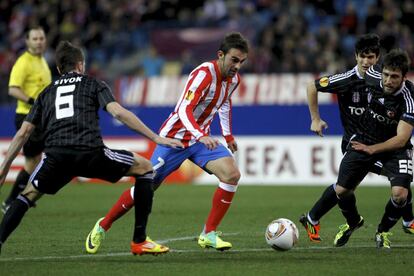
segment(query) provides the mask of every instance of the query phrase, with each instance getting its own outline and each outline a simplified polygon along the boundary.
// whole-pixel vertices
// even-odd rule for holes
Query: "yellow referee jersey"
[[[9,83],[9,87],[18,87],[29,97],[36,99],[42,90],[51,83],[51,72],[47,63],[43,56],[39,56],[33,55],[27,51],[18,58],[11,71]],[[20,100],[18,100],[17,103],[16,113],[21,114],[28,114],[32,106]]]

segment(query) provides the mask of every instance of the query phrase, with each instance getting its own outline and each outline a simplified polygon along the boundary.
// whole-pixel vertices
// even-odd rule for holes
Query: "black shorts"
[[[31,157],[37,156],[38,155],[42,153],[44,149],[44,136],[42,130],[38,127],[36,127],[34,131],[31,135],[27,141],[23,146],[23,152],[24,156]],[[15,119],[15,124],[16,130],[19,130],[24,121],[24,120],[26,116],[25,114],[16,114]]]
[[[388,173],[384,170],[383,169],[383,164],[379,161],[376,162],[370,166],[369,171],[369,172],[374,173],[378,175],[382,175],[386,176],[387,174]],[[348,150],[352,150],[351,145],[349,140],[343,139],[342,138],[341,146],[342,154],[345,154]]]
[[[114,150],[105,147],[89,151],[82,151],[58,147],[60,148],[47,149],[42,160],[39,164],[30,178],[30,182],[42,193],[49,194],[54,194],[58,191],[75,177],[80,176],[90,178],[97,178],[111,182],[117,182],[121,177],[125,176],[128,171],[134,162],[134,158],[131,152],[123,150]]]
[[[368,173],[378,160],[383,164],[383,170],[387,172],[387,176],[391,186],[401,186],[407,188],[409,188],[413,178],[412,153],[412,149],[402,149],[400,150],[372,155],[365,154],[365,153],[353,150],[347,151],[342,160],[340,166],[337,184],[348,189],[355,189]]]

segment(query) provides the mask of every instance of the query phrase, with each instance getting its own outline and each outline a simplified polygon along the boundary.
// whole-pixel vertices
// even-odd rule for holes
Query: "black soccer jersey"
[[[109,103],[115,101],[114,97],[109,87],[103,82],[89,76],[75,73],[69,73],[63,75],[47,87],[39,96],[25,120],[36,125],[41,125],[45,133],[45,145],[46,149],[53,147],[70,147],[76,149],[83,149],[87,150],[102,147],[103,143],[100,131],[98,112],[99,108],[103,108]]]
[[[359,134],[357,139],[366,144],[374,144],[383,142],[393,137],[397,134],[397,127],[400,120],[402,120],[414,126],[414,87],[413,83],[409,81],[405,81],[400,89],[393,94],[387,95],[383,94],[383,88],[381,79],[380,66],[374,66],[369,69],[366,74],[366,82],[368,86],[369,93],[368,98],[368,106],[366,112],[361,118],[361,131]],[[406,146],[411,147],[410,141],[408,141]]]
[[[367,95],[366,88],[363,77],[358,72],[357,65],[353,69],[341,74],[335,74],[330,76],[326,76],[316,80],[315,84],[317,91],[337,94],[337,96],[340,113],[341,122],[344,129],[343,139],[345,143],[349,142],[351,136],[358,132],[360,120],[360,117],[364,112],[367,105]]]

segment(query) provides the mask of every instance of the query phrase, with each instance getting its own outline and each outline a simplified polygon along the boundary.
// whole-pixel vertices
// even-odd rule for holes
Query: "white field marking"
[[[46,260],[56,260],[68,258],[71,259],[86,258],[103,257],[126,256],[131,255],[131,252],[119,252],[115,253],[109,253],[98,255],[100,254],[86,254],[82,255],[60,256],[53,256],[31,257],[27,257],[5,258],[0,258],[0,262],[13,261],[23,261]],[[182,237],[160,240],[156,240],[157,243],[165,244],[170,242],[190,240],[197,240],[198,236],[186,236]],[[240,233],[226,233],[226,236],[234,236]],[[179,251],[175,250],[170,250],[170,252],[187,252],[184,250]],[[198,252],[195,249],[194,252]]]
[[[197,240],[198,238],[198,236],[184,236],[186,237],[170,238],[171,239],[158,240],[155,242],[163,244],[176,241],[193,240]],[[239,233],[226,233],[225,236],[235,236],[241,234]]]
[[[110,257],[131,256],[131,252],[114,252],[116,253],[94,254],[89,254],[62,256],[52,256],[30,257],[22,257],[2,258],[0,255],[0,262],[21,261],[30,261],[53,260],[76,259],[86,259],[105,258]],[[204,254],[208,253],[223,254],[242,253],[259,252],[270,252],[275,250],[268,248],[252,248],[248,249],[232,249],[228,251],[224,252],[220,252],[212,249],[211,250],[199,249],[171,249],[169,254],[174,253],[199,253]],[[365,244],[347,246],[339,248],[332,246],[321,246],[299,247],[294,247],[292,251],[320,250],[343,250],[347,248],[352,249],[361,248],[370,248],[375,249],[375,243],[367,243]],[[177,241],[192,240],[196,240],[198,236],[187,236],[185,237],[181,237],[162,240],[156,241],[160,243],[165,243]],[[406,245],[401,244],[397,245],[393,244],[392,248],[414,248],[414,244]],[[226,236],[232,236],[237,235],[240,233],[227,233]],[[388,251],[387,249],[383,249],[381,250]],[[283,255],[283,252],[279,253]]]

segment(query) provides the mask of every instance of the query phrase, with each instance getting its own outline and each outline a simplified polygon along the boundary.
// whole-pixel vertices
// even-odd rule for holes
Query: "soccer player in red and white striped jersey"
[[[172,150],[163,146],[156,146],[151,159],[156,175],[154,181],[154,189],[157,189],[165,178],[179,167],[187,158],[210,174],[214,174],[218,179],[219,184],[212,200],[212,206],[203,230],[198,239],[198,244],[203,248],[211,247],[220,250],[227,250],[231,248],[232,244],[221,239],[216,229],[222,220],[230,206],[240,178],[240,172],[232,155],[229,150],[233,153],[237,150],[237,144],[232,134],[231,127],[231,96],[237,88],[240,82],[239,70],[248,57],[248,44],[245,38],[239,33],[230,33],[223,40],[217,53],[217,60],[203,63],[192,71],[175,108],[160,129],[160,136],[180,139],[185,148]],[[94,240],[94,252],[91,252],[86,248],[89,253],[95,253],[100,245],[105,233],[111,226],[113,222],[124,214],[134,205],[133,190],[129,189],[123,193],[117,202],[105,216],[97,222],[87,239],[86,246],[89,242],[88,239]],[[210,125],[217,112],[219,114],[222,132],[227,144],[228,150],[216,139],[210,136]]]
[[[174,110],[170,115],[161,128],[160,135],[166,137],[173,137],[182,141],[186,147],[193,145],[203,137],[209,136],[211,123],[216,113],[218,112],[224,137],[229,141],[233,139],[231,135],[231,96],[238,86],[240,82],[240,78],[236,67],[231,69],[226,78],[223,77],[220,71],[220,60],[216,60],[209,62],[205,62],[192,71],[187,82],[184,90]],[[235,56],[233,58],[238,61],[241,59]]]

